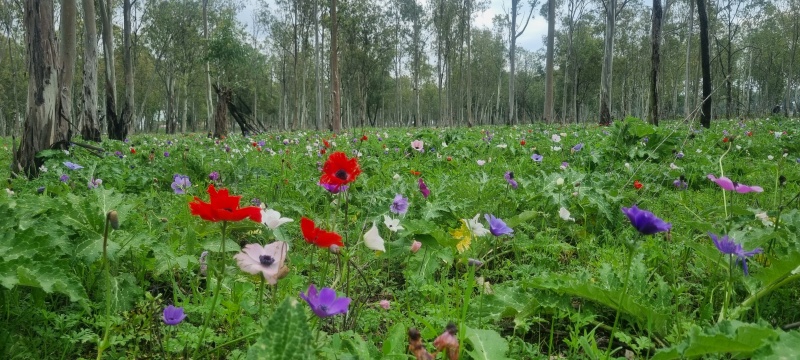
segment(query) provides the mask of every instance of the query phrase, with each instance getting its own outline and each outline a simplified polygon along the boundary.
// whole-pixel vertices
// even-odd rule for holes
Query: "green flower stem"
[[[212,300],[211,308],[204,318],[203,324],[200,335],[197,348],[196,347],[195,354],[201,347],[204,340],[207,327],[211,316],[214,312],[222,286],[222,282],[225,271],[225,240],[227,224],[227,221],[223,221],[222,226],[222,233],[221,252],[216,288]]]
[[[623,301],[626,295],[629,283],[629,279],[630,271],[632,260],[634,253],[634,248],[630,247],[627,251],[628,255],[626,265],[625,278],[623,288],[623,290],[620,295],[620,298],[617,304],[617,309],[614,322],[609,337],[609,342],[605,356],[606,360],[610,356],[613,344],[613,337],[615,332],[618,325],[620,315]]]
[[[731,149],[732,143],[729,143],[728,149],[721,156],[718,162],[719,163],[720,171],[720,178],[724,176],[724,172],[722,164],[723,159]],[[726,220],[728,217],[728,212],[726,194],[726,190],[723,189],[723,203],[725,212]]]
[[[729,271],[728,278],[726,282],[725,297],[724,296],[723,306],[721,310],[718,318],[718,322],[724,320],[726,312],[729,310],[730,301],[733,288],[733,265],[734,263],[733,256],[732,253],[729,257]]]
[[[109,339],[111,323],[110,315],[111,309],[111,283],[110,266],[107,254],[107,248],[109,228],[111,219],[110,217],[111,211],[106,216],[103,239],[103,254],[102,252],[104,274],[106,281],[106,302],[105,307],[106,323],[103,338],[98,347],[97,360],[101,359],[103,351],[110,346]]]
[[[263,299],[265,295],[265,280],[263,276],[260,276],[260,286],[259,295],[258,316],[260,320],[260,318],[262,313]]]
[[[784,285],[797,280],[800,280],[800,273],[798,273],[787,277],[779,281],[771,283],[749,297],[744,301],[739,306],[733,313],[731,317],[738,317],[739,313],[745,309],[750,307],[756,302],[763,297],[769,294],[773,291],[783,286]]]
[[[475,274],[477,266],[468,266],[468,270],[467,274],[465,292],[464,290],[462,305],[463,303],[459,324],[459,344],[464,344],[466,339],[466,319],[473,288],[474,286]],[[460,353],[465,349],[462,345],[459,349],[459,356],[460,358],[463,354]]]

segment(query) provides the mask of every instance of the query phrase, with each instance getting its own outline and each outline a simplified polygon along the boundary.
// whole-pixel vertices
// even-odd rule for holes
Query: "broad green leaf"
[[[466,341],[470,344],[472,349],[467,352],[472,359],[481,360],[502,360],[511,359],[505,356],[508,350],[508,345],[507,340],[503,338],[500,334],[493,330],[480,330],[467,327],[466,334]]]
[[[312,358],[312,337],[306,319],[305,313],[299,305],[298,300],[287,298],[274,313],[264,327],[264,331],[256,342],[248,350],[247,359],[252,360],[266,359],[271,360],[283,360],[296,359],[300,360]]]
[[[0,284],[9,289],[17,285],[38,288],[42,289],[45,293],[51,293],[55,292],[67,295],[72,302],[79,302],[84,306],[88,306],[88,296],[80,280],[74,275],[72,270],[57,262],[48,263],[40,262],[36,262],[26,259],[19,259],[14,261],[0,262]]]
[[[402,323],[395,323],[389,330],[383,342],[382,351],[384,358],[394,355],[400,355],[400,358],[405,358],[405,354],[407,349],[407,341],[406,326]]]
[[[748,358],[754,352],[779,336],[778,332],[770,327],[759,325],[725,320],[710,328],[693,327],[684,341],[672,347],[660,350],[652,359],[661,360],[706,357],[713,354],[731,354],[735,357]]]
[[[633,317],[642,325],[651,328],[654,332],[659,333],[663,332],[666,327],[669,315],[658,311],[646,305],[636,302],[630,294],[624,297],[620,304],[620,289],[607,289],[583,280],[564,275],[550,275],[548,276],[536,277],[527,282],[527,285],[542,289],[548,289],[559,293],[563,293],[575,296],[579,296],[602,304],[614,309],[619,309],[620,311]]]

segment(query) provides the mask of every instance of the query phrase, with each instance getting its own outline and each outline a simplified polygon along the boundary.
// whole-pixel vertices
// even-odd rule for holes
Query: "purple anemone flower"
[[[688,188],[688,184],[686,181],[679,179],[677,179],[673,181],[673,184],[676,189],[682,190],[686,190]]]
[[[722,254],[736,256],[738,261],[741,261],[743,271],[745,275],[749,274],[747,263],[746,259],[754,255],[763,251],[761,248],[757,248],[751,251],[744,251],[742,245],[736,243],[726,235],[720,238],[716,235],[709,232],[708,234],[711,238],[717,248]]]
[[[572,151],[575,152],[581,151],[584,146],[583,143],[579,143],[572,147]]]
[[[187,317],[184,313],[184,309],[180,307],[176,307],[172,305],[168,305],[163,311],[162,319],[166,325],[172,326],[177,325],[183,321]]]
[[[750,186],[734,182],[729,179],[730,178],[724,177],[717,178],[712,174],[708,174],[707,176],[710,180],[715,182],[722,188],[729,191],[734,190],[739,193],[759,192],[763,192],[763,188],[756,186]]]
[[[213,181],[215,181],[219,180],[220,176],[219,172],[215,171],[214,171],[209,174],[209,179]]]
[[[346,297],[339,297],[337,298],[335,290],[325,287],[318,293],[315,285],[311,284],[307,290],[307,294],[301,293],[298,295],[308,303],[314,313],[319,317],[323,318],[348,312],[348,309],[351,299]]]
[[[68,161],[67,161],[63,163],[65,166],[71,170],[78,170],[83,168],[82,166]]]
[[[170,155],[171,154],[167,151],[164,152],[164,157],[169,157]]]
[[[535,161],[536,162],[541,162],[543,160],[543,156],[537,153],[533,153],[535,154],[532,154],[531,159]]]
[[[92,178],[91,180],[87,182],[87,185],[89,189],[94,189],[99,187],[102,183],[102,179],[97,178],[97,179]]]
[[[513,233],[513,229],[510,228],[505,222],[498,218],[490,214],[485,214],[485,218],[489,223],[490,232],[496,236],[509,235]]]
[[[504,178],[513,189],[517,189],[518,188],[518,184],[514,178],[514,173],[510,171],[509,171],[504,174]]]
[[[67,183],[69,181],[70,177],[66,174],[62,174],[59,178],[60,181],[64,183]]]
[[[651,212],[639,209],[635,204],[629,208],[622,207],[622,211],[628,218],[633,226],[643,235],[651,235],[660,232],[669,231],[672,227],[671,223],[667,223],[657,217]]]
[[[418,183],[420,191],[426,200],[429,195],[430,195],[430,191],[422,178],[419,178]]]
[[[409,203],[408,198],[402,197],[404,196],[400,194],[396,194],[390,207],[390,212],[401,215],[406,213],[409,207]]]
[[[174,180],[171,186],[175,193],[176,194],[185,194],[187,189],[191,186],[191,183],[189,177],[185,175],[175,174],[173,178]]]

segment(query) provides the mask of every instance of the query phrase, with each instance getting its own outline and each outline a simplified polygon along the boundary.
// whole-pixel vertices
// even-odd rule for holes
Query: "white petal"
[[[387,215],[384,215],[384,223],[386,227],[390,230],[394,232],[396,232],[399,230],[404,229],[403,227],[399,225],[400,221],[399,219],[393,219]]]
[[[568,221],[575,221],[575,219],[571,217],[571,213],[564,207],[561,207],[559,211],[559,215],[563,220]]]
[[[262,223],[267,226],[271,229],[274,230],[283,224],[288,222],[292,222],[293,220],[289,218],[281,218],[280,213],[274,210],[270,209],[266,209],[261,211],[262,217]]]
[[[374,222],[373,225],[364,235],[364,240],[366,247],[373,250],[385,252],[384,241],[385,240],[380,237],[378,229]]]

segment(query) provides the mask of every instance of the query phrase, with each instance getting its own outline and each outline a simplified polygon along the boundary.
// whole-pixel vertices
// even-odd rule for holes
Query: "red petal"
[[[302,233],[306,242],[309,243],[313,243],[317,235],[317,230],[313,221],[305,217],[302,217],[300,223]]]
[[[319,247],[327,248],[332,245],[336,245],[342,247],[345,245],[341,242],[342,237],[340,235],[333,232],[323,231],[325,230],[319,230],[315,243]]]

